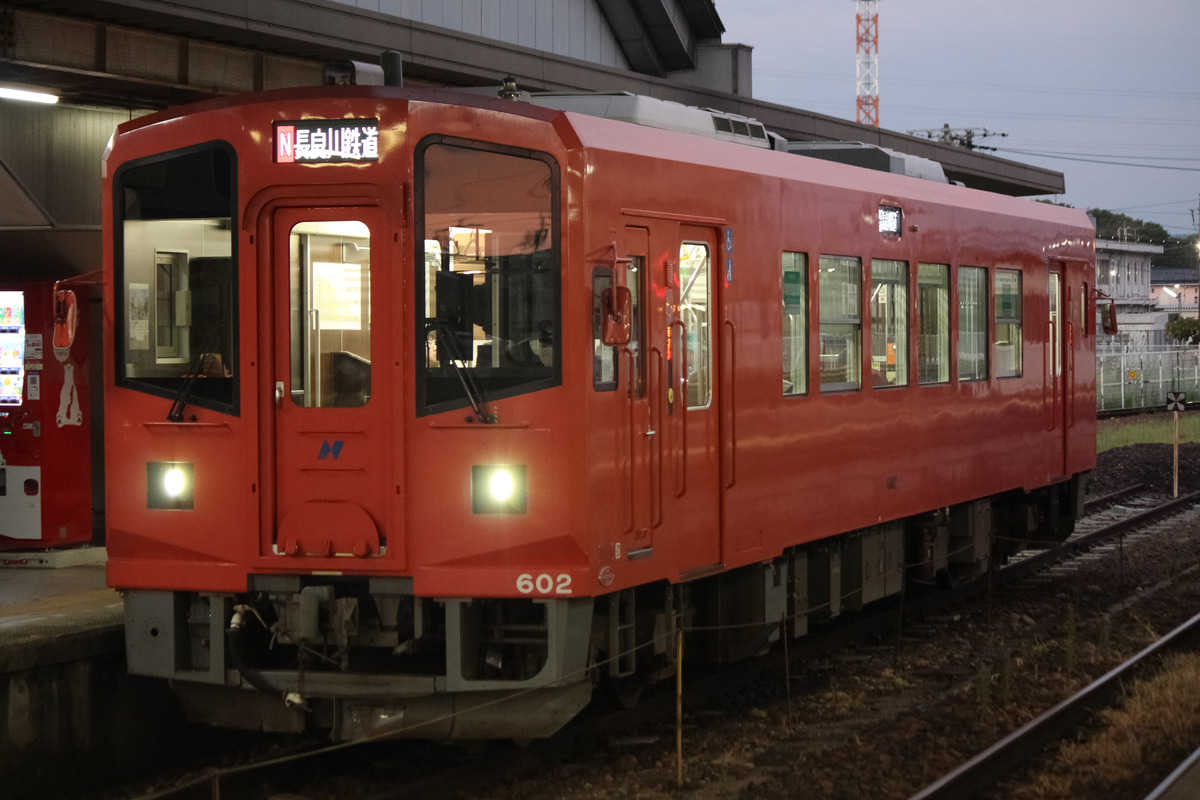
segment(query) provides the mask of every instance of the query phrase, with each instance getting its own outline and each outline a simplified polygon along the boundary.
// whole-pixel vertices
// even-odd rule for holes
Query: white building
[[[1110,339],[1110,344],[1119,344],[1138,349],[1166,344],[1165,327],[1170,315],[1156,302],[1151,286],[1151,257],[1164,251],[1161,245],[1097,239],[1096,246],[1097,289],[1113,299],[1116,309],[1119,333]]]

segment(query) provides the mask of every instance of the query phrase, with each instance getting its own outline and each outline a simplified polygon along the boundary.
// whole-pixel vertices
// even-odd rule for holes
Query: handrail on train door
[[[677,475],[676,498],[682,498],[687,492],[688,428],[688,367],[687,331],[686,324],[680,319],[676,319],[670,324],[671,329],[678,325],[680,332],[680,337],[675,344],[674,351],[680,353],[681,363],[679,384],[680,422],[681,431],[680,444],[677,455]]]
[[[1066,356],[1064,368],[1064,406],[1066,420],[1065,424],[1068,429],[1075,426],[1074,394],[1075,384],[1074,376],[1075,372],[1075,331],[1073,322],[1068,321],[1066,325],[1067,340],[1066,345]]]
[[[1055,372],[1055,365],[1059,357],[1055,343],[1056,324],[1048,319],[1047,324],[1047,335],[1043,353],[1043,398],[1044,406],[1048,406],[1048,415],[1045,430],[1052,431],[1057,427],[1058,381]],[[1049,404],[1045,401],[1049,392]]]
[[[655,378],[657,386],[647,386],[647,411],[650,418],[647,423],[655,426],[647,431],[647,435],[651,440],[650,451],[650,477],[652,493],[651,530],[661,527],[663,503],[662,492],[662,471],[663,437],[662,433],[664,417],[663,410],[664,402],[662,388],[665,383],[665,369],[662,351],[657,347],[652,346],[648,354],[653,362],[650,372]]]
[[[627,472],[627,481],[626,524],[624,532],[627,536],[633,533],[635,525],[635,461],[637,452],[636,443],[636,428],[634,418],[634,384],[635,378],[633,365],[635,357],[634,353],[627,345],[618,350],[619,355],[628,359],[628,369],[624,372],[629,383],[627,397],[627,412],[625,416],[626,428],[626,439],[628,451]]]
[[[735,341],[736,335],[736,327],[731,320],[725,319],[724,324],[728,332],[727,340],[730,368],[728,373],[721,376],[722,384],[722,392],[728,391],[729,402],[723,405],[723,413],[728,414],[729,423],[728,428],[728,455],[729,475],[724,487],[731,490],[736,484],[736,419],[737,385],[734,378],[737,374]]]

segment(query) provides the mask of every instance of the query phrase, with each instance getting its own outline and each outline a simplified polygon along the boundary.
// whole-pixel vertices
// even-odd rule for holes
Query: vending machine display
[[[23,291],[0,291],[0,406],[18,406],[22,404],[25,378],[25,300]]]

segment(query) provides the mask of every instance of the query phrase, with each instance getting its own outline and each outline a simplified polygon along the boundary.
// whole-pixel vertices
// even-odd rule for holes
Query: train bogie
[[[676,631],[686,631],[688,659],[730,662],[900,590],[905,580],[950,580],[983,572],[1017,540],[1050,540],[1070,527],[1095,453],[1090,229],[1074,211],[504,99],[343,86],[219,100],[123,125],[108,156],[105,199],[109,584],[125,590],[130,670],[171,679],[191,716],[218,724],[284,730],[318,727],[340,740],[382,735],[470,738],[546,736],[574,716],[601,682],[628,700],[642,684],[677,670]]]

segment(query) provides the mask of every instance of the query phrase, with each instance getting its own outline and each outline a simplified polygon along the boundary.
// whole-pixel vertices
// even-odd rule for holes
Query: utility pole
[[[857,122],[879,127],[878,66],[878,49],[879,45],[877,0],[856,0],[857,106]]]

